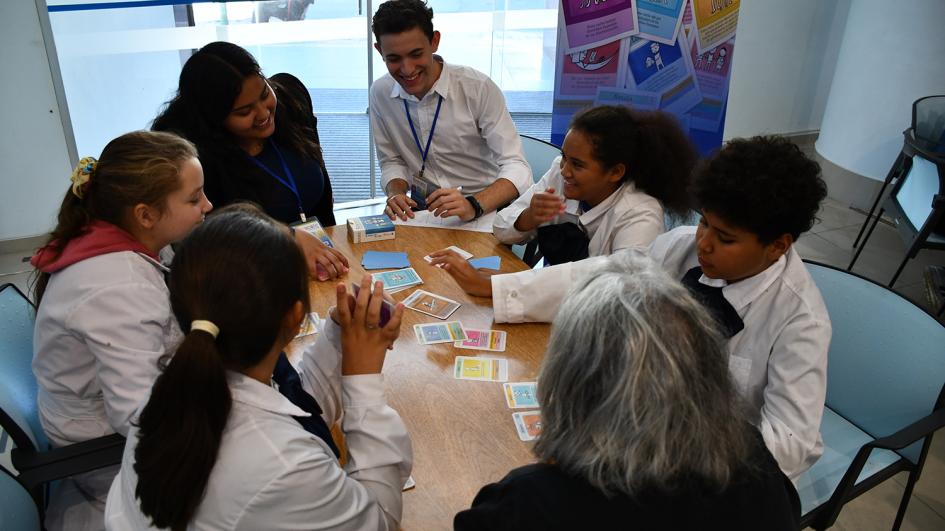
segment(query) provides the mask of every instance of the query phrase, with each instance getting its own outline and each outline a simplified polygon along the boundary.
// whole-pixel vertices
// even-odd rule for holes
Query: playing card
[[[459,255],[465,260],[472,258],[472,254],[465,250],[456,246],[449,246],[446,250],[451,250],[455,252]],[[430,255],[426,255],[428,256],[424,256],[424,260],[429,263],[433,261]]]
[[[408,476],[408,477],[402,489],[402,491],[406,491],[415,488],[416,484],[415,480],[412,476]]]
[[[394,309],[393,305],[386,300],[383,300],[381,304],[378,326],[383,328],[388,323],[393,313]],[[357,282],[352,282],[352,293],[355,298],[358,297],[360,290],[360,286]]]
[[[461,324],[457,321],[450,321],[452,322],[422,324],[414,325],[414,329],[417,339],[420,344],[432,344],[452,342],[459,340],[465,339],[465,334]]]
[[[410,286],[422,284],[422,280],[413,268],[407,268],[398,270],[372,274],[373,281],[382,281],[384,285],[384,289],[390,293],[397,291]]]
[[[420,289],[418,289],[404,300],[404,304],[407,308],[445,320],[457,309],[460,307],[460,303],[434,294]]]
[[[458,348],[495,351],[505,351],[506,347],[506,338],[507,336],[506,331],[469,329],[465,329],[467,340],[457,342],[453,345]]]
[[[486,381],[496,381],[503,382],[508,380],[508,363],[507,359],[476,357],[457,356],[455,360],[454,369],[454,378],[459,379]]]
[[[319,315],[315,312],[311,312],[304,318],[300,326],[300,331],[294,338],[298,338],[317,333],[320,322]]]
[[[528,441],[533,440],[541,434],[542,426],[540,416],[540,411],[528,411],[524,412],[517,412],[513,413],[513,420],[519,438],[523,441]]]
[[[425,199],[435,191],[440,188],[435,185],[420,180],[416,180],[410,187],[410,196],[417,205],[416,209],[421,210],[425,210],[429,207]]]
[[[521,382],[517,383],[505,383],[503,386],[504,393],[509,407],[514,409],[521,408],[534,408],[538,407],[536,382]]]

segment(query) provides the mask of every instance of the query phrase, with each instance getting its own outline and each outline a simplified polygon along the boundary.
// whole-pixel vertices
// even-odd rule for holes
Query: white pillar
[[[851,3],[843,38],[816,148],[817,152],[827,160],[851,172],[876,180],[883,180],[898,154],[903,142],[902,131],[911,126],[912,103],[920,97],[945,93],[945,0],[910,0],[903,2],[892,2],[881,0],[856,0]]]

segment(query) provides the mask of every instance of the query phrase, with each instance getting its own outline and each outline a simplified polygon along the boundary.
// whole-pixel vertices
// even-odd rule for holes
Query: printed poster
[[[636,7],[636,0],[562,0],[559,19],[566,30],[566,52],[572,52],[590,49],[638,33]]]
[[[687,0],[637,0],[636,4],[639,30],[639,37],[665,44],[671,45],[676,42]]]
[[[696,83],[690,55],[681,44],[687,41],[678,41],[673,45],[668,45],[648,40],[631,37],[626,62],[628,66],[624,88],[634,89],[657,93],[661,95],[660,109],[680,116],[699,103],[702,98]]]
[[[623,105],[637,110],[650,111],[654,111],[659,109],[660,101],[660,95],[656,93],[630,89],[620,89],[613,87],[598,87],[596,96],[592,105]]]
[[[740,5],[740,0],[690,0],[692,5],[693,29],[697,46],[697,51],[701,54],[710,49],[718,46],[734,38],[736,30]]]
[[[691,127],[699,130],[713,132],[719,130],[722,125],[722,119],[728,96],[731,67],[734,56],[734,38],[701,54],[698,53],[695,42],[690,45],[691,56],[699,89],[703,100],[689,111],[691,119]]]

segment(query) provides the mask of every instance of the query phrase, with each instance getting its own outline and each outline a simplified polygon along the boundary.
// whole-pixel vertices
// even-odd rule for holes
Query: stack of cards
[[[422,324],[414,325],[414,329],[417,340],[420,344],[425,345],[443,343],[452,343],[456,341],[461,341],[467,339],[462,325],[457,321],[451,321],[452,322]]]
[[[458,254],[465,260],[467,260],[473,256],[472,254],[467,251],[456,246],[450,246],[445,250],[451,250]],[[426,255],[428,256],[424,256],[424,260],[429,263],[433,260],[430,255]]]
[[[373,281],[379,281],[383,282],[384,288],[387,293],[394,293],[415,285],[423,284],[422,280],[413,268],[406,268],[401,270],[372,274]]]
[[[376,269],[397,269],[410,267],[409,259],[406,252],[394,252],[372,251],[366,251],[362,258],[362,267],[367,270]]]
[[[494,381],[503,382],[508,380],[508,360],[499,358],[468,357],[464,356],[457,356],[455,360],[454,371],[454,378],[481,381]]]
[[[393,222],[385,215],[372,215],[348,219],[348,236],[352,243],[357,243],[390,239],[395,238],[395,228]]]
[[[418,289],[404,300],[404,305],[413,310],[445,320],[460,307],[460,303],[434,294],[420,289]]]
[[[410,196],[416,204],[416,210],[427,210],[428,206],[426,198],[435,191],[440,188],[436,185],[419,180],[415,180],[413,184],[410,187]]]
[[[506,347],[506,332],[503,331],[491,330],[464,329],[467,339],[463,341],[458,341],[453,344],[456,348],[496,351],[505,351]]]

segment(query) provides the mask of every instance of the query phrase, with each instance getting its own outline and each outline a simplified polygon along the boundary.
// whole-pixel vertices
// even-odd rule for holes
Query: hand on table
[[[417,207],[417,203],[412,199],[408,197],[405,193],[400,193],[392,196],[388,197],[386,207],[384,212],[392,221],[398,218],[403,221],[414,217],[414,212],[410,209]]]
[[[463,221],[471,221],[475,216],[475,210],[468,200],[467,201],[460,188],[440,188],[431,193],[426,199],[428,206],[428,210],[432,212],[435,217],[442,217],[457,216]]]
[[[370,275],[365,275],[360,281],[360,291],[356,299],[348,293],[344,283],[339,283],[336,288],[337,305],[331,312],[331,318],[341,326],[342,375],[377,374],[381,372],[387,352],[399,335],[404,308],[402,302],[396,305],[388,323],[384,327],[379,327],[381,303],[384,299],[383,282],[375,282],[372,288]]]
[[[338,278],[348,272],[349,266],[348,261],[344,254],[326,245],[315,236],[303,230],[295,230],[295,240],[304,253],[310,275],[320,281]]]
[[[492,291],[491,276],[499,272],[493,270],[475,269],[469,262],[453,251],[449,250],[441,250],[430,254],[431,264],[440,267],[449,273],[457,283],[466,293],[476,296],[491,297]]]

